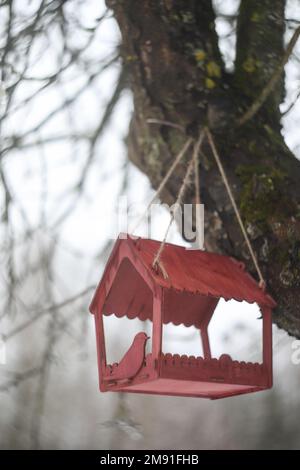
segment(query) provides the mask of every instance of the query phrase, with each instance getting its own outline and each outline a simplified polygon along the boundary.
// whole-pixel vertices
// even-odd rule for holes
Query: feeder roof
[[[166,243],[160,258],[160,262],[167,276],[160,270],[156,271],[152,266],[153,260],[161,242],[153,240],[134,237],[122,233],[116,242],[89,310],[94,313],[100,296],[100,303],[105,304],[105,314],[114,313],[118,316],[126,316],[130,318],[139,317],[142,321],[151,317],[152,305],[149,299],[149,293],[155,290],[156,286],[161,286],[166,292],[167,311],[164,319],[164,323],[172,322],[176,324],[180,324],[200,326],[199,308],[210,312],[206,315],[212,315],[219,299],[242,301],[250,303],[256,303],[260,306],[273,308],[277,303],[263,290],[245,269],[244,264],[231,257],[199,250],[193,250],[172,244]],[[114,275],[114,279],[108,289],[109,281]],[[200,295],[202,300],[196,302],[196,298],[200,299]]]
[[[161,274],[157,275],[152,268],[152,262],[161,242],[153,240],[140,238],[133,242],[137,253],[151,272],[156,282],[160,284],[162,287],[217,297],[221,297],[227,300],[231,299],[273,307],[275,306],[274,300],[260,288],[256,281],[253,278],[245,269],[245,264],[231,257],[205,251],[188,249],[184,247],[166,243],[160,259],[169,278],[165,279]]]

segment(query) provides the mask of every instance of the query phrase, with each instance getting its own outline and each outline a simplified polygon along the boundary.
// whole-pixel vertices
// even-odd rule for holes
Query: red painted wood
[[[112,383],[108,384],[106,390],[113,391],[122,391],[146,393],[156,393],[164,395],[197,396],[215,399],[238,394],[263,390],[267,388],[263,365],[256,363],[250,363],[234,361],[228,356],[224,355],[219,359],[206,360],[200,357],[199,358],[167,354],[161,356],[160,360],[161,364],[159,378],[154,379],[150,377],[150,372],[153,362],[150,354],[148,355],[143,367],[135,378],[129,382]],[[207,394],[210,389],[211,393]]]
[[[272,387],[273,381],[273,376],[272,372],[273,368],[273,362],[272,339],[272,309],[265,307],[262,308],[263,322],[263,363],[266,370],[266,374],[268,382],[269,387]]]
[[[100,388],[103,392],[101,385],[102,385],[102,379],[104,376],[107,365],[106,360],[106,356],[105,339],[103,322],[102,313],[100,312],[96,312],[95,317],[96,345],[97,343],[97,356],[98,364],[99,380]]]
[[[163,294],[162,289],[159,289],[153,297],[153,318],[152,341],[152,357],[154,361],[157,365],[160,357],[162,353],[162,340],[163,310]]]
[[[209,339],[208,334],[207,327],[203,327],[205,328],[201,328],[201,333],[202,345],[204,357],[206,359],[210,359],[211,357],[211,353]]]
[[[231,258],[201,251],[193,251],[174,245],[166,244],[161,259],[168,274],[167,280],[152,268],[153,258],[161,242],[131,237],[117,240],[89,309],[95,314],[100,391],[126,391],[136,393],[150,393],[166,395],[196,396],[214,399],[262,390],[272,387],[272,309],[275,304],[274,300],[260,288],[252,277],[245,271],[242,264]],[[227,355],[222,355],[219,359],[211,357],[207,328],[218,302],[220,298],[251,302],[255,302],[260,306],[263,317],[263,364],[256,364],[234,361]],[[106,365],[105,341],[103,326],[103,315],[112,315],[152,320],[152,353],[145,357],[146,334],[140,333],[135,337],[131,346],[119,363]],[[196,358],[162,353],[163,324],[171,323],[197,327],[201,334],[204,356]]]
[[[117,381],[126,379],[130,379],[136,376],[142,367],[145,359],[145,350],[146,342],[148,338],[144,332],[139,332],[135,337],[130,347],[120,362],[120,363],[115,365],[115,367],[110,369],[108,374],[105,374],[103,378],[104,381]]]

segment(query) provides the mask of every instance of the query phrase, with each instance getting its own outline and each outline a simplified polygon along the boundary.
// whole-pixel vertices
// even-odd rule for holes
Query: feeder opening
[[[219,357],[223,354],[228,354],[234,359],[240,361],[248,361],[261,363],[263,359],[262,352],[262,330],[263,326],[261,310],[256,303],[238,302],[234,300],[227,301],[220,299],[219,303],[209,324],[208,328],[212,357]]]
[[[182,325],[176,326],[171,323],[170,324],[164,325],[163,332],[162,350],[163,354],[175,354],[193,356],[203,356],[203,352],[202,343],[200,339],[199,331],[195,326],[187,327]]]
[[[115,315],[103,316],[104,334],[106,338],[106,358],[108,364],[113,364],[119,362],[129,348],[133,341],[135,336],[140,332],[144,332],[150,337],[146,344],[146,354],[151,353],[152,343],[152,332],[151,334],[152,324],[150,321],[140,321],[137,317],[131,320],[126,317],[119,318]]]

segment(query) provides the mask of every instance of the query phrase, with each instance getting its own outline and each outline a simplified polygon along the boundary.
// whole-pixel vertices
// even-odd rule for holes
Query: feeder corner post
[[[102,308],[98,307],[94,315],[95,319],[96,340],[97,348],[98,367],[99,371],[99,380],[100,390],[103,391],[102,380],[105,374],[107,363],[106,356],[105,337],[103,319],[103,313]]]
[[[204,325],[206,326],[201,326],[200,335],[201,335],[202,347],[205,360],[206,359],[211,359],[211,351],[209,338],[208,331],[208,325]]]
[[[153,316],[152,339],[152,357],[155,369],[156,369],[157,375],[159,375],[159,366],[162,350],[162,345],[163,323],[163,299],[164,295],[163,292],[163,288],[157,287],[153,292]]]
[[[262,314],[263,318],[263,365],[267,373],[267,383],[268,387],[272,387],[273,383],[273,359],[272,336],[272,308],[263,306],[265,307],[261,307]]]

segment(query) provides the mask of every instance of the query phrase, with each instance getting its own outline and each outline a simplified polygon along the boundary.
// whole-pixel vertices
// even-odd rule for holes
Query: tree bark
[[[237,120],[249,107],[269,80],[283,56],[284,12],[285,2],[281,0],[241,0],[237,25],[236,58],[234,72],[230,73],[226,71],[218,45],[218,39],[215,28],[215,15],[210,0],[129,0],[123,1],[107,0],[107,4],[113,11],[122,33],[122,53],[124,64],[128,69],[134,102],[134,111],[128,137],[128,152],[130,160],[147,175],[155,189],[189,135],[197,138],[202,127],[207,125],[214,134],[222,160],[249,235],[267,283],[267,288],[278,304],[273,316],[274,322],[290,334],[300,338],[300,312],[298,300],[300,289],[300,163],[287,147],[282,136],[279,105],[284,97],[284,74],[271,94],[252,119],[242,126],[237,125]],[[200,158],[201,198],[205,205],[206,229],[206,244],[209,249],[242,259],[255,277],[255,271],[216,165],[206,141]],[[186,169],[187,160],[181,164],[161,195],[162,201],[169,204],[174,202]],[[184,132],[165,126],[147,124],[149,118],[170,121],[183,127]],[[191,186],[185,196],[185,203],[194,202],[194,190]]]

